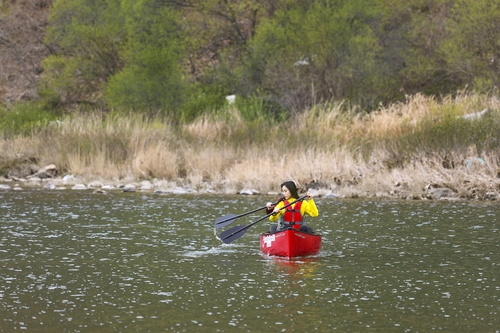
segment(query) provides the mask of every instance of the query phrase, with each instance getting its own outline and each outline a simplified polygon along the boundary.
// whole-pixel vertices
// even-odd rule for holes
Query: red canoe
[[[260,236],[260,247],[262,252],[269,255],[292,258],[294,257],[314,255],[320,252],[322,236],[316,233],[310,234],[299,231],[295,229],[287,229],[273,234],[269,233],[262,233]]]

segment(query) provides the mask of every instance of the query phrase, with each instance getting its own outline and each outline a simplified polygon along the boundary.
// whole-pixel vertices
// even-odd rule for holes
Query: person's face
[[[291,194],[289,190],[286,186],[282,186],[282,193],[283,195],[286,200],[290,199],[291,195]]]

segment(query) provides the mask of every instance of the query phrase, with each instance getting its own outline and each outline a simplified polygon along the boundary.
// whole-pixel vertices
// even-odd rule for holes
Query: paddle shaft
[[[231,237],[248,229],[252,226],[261,221],[269,217],[275,213],[273,212],[261,218],[254,222],[253,222],[246,226],[242,227],[237,230],[230,232],[230,231],[235,229],[239,227],[237,226],[225,232],[230,234],[224,236],[220,239],[223,241]],[[284,209],[290,206],[299,201],[300,201],[304,200],[307,196],[307,195],[298,199],[293,202],[286,205],[280,208],[280,210]],[[240,238],[238,237],[233,240]]]
[[[267,208],[267,204],[266,206],[258,208],[248,212],[240,214],[240,215],[233,216],[229,218],[219,221],[216,222],[216,226],[220,224],[222,224],[229,221],[236,220],[236,219],[244,216],[249,215],[263,209]],[[282,199],[279,199],[279,200],[272,204],[273,205],[275,205],[279,203]]]

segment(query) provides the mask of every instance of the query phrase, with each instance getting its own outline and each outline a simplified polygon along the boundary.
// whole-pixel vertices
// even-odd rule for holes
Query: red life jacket
[[[301,207],[302,201],[300,201],[295,203],[293,208],[289,206],[285,208],[285,212],[283,216],[285,224],[286,223],[287,223],[291,224],[293,228],[300,229],[300,225],[302,224],[303,218],[301,214]],[[288,200],[284,200],[283,202],[285,206],[289,204]]]

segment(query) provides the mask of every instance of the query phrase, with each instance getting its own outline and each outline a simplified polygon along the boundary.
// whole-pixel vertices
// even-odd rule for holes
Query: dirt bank
[[[14,0],[0,2],[0,100],[6,105],[25,100],[36,99],[36,89],[39,77],[42,71],[42,60],[50,54],[50,48],[43,43],[49,10],[53,0]]]

